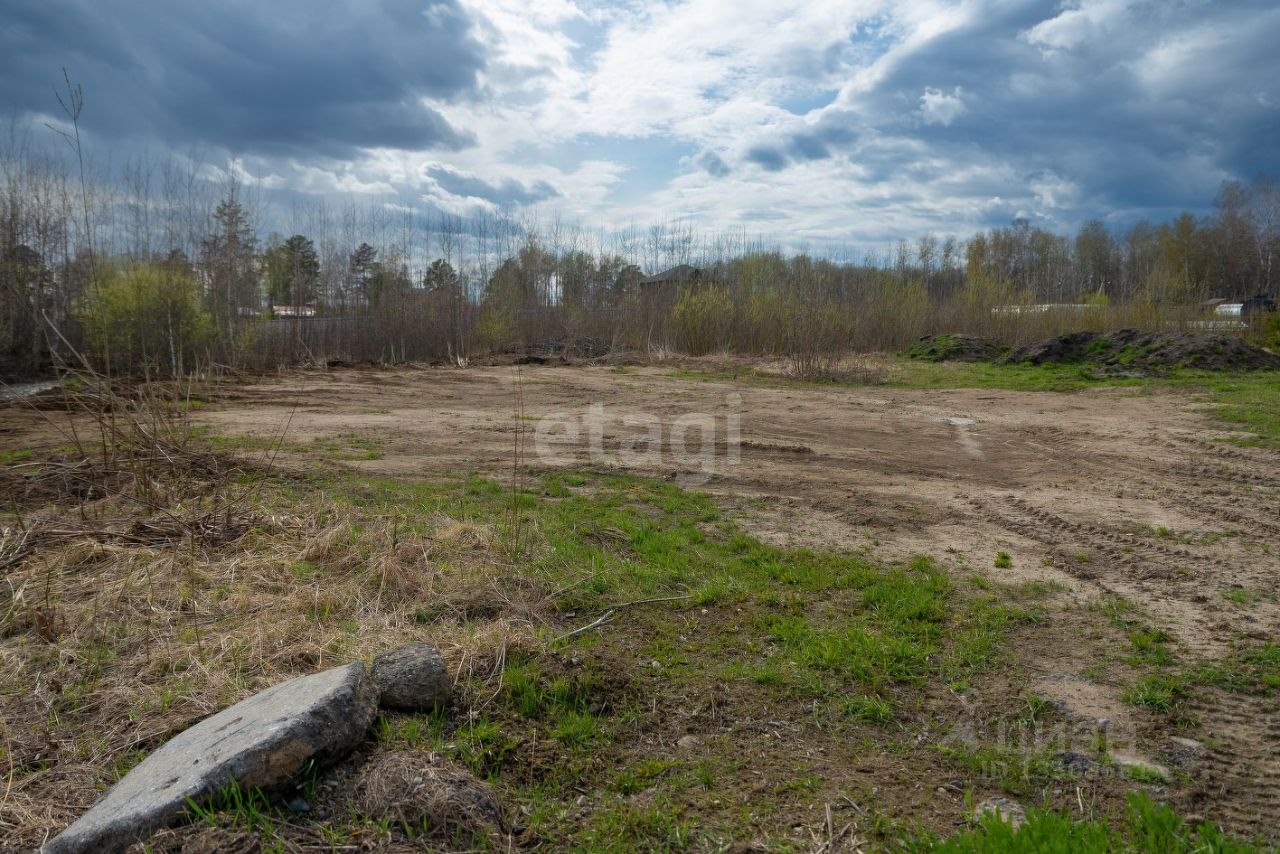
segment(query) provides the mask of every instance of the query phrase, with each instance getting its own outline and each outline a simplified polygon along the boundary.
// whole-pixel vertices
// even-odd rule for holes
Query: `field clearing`
[[[275,464],[283,473],[257,492],[254,527],[244,542],[196,555],[110,545],[110,554],[39,553],[10,583],[49,584],[68,630],[40,639],[14,620],[4,631],[6,752],[13,770],[0,816],[15,833],[70,819],[132,752],[270,681],[416,638],[437,641],[463,687],[458,720],[386,718],[380,742],[443,751],[492,781],[521,816],[518,842],[602,848],[766,846],[837,850],[964,831],[975,803],[996,795],[1118,825],[1126,790],[1142,789],[1188,816],[1274,843],[1280,812],[1280,648],[1280,453],[1214,419],[1216,399],[1178,382],[1069,383],[1070,391],[1022,391],[1064,381],[1050,373],[949,373],[947,367],[887,364],[870,386],[796,382],[761,364],[686,360],[678,365],[349,369],[288,373],[225,386],[192,411],[215,448]],[[670,453],[671,424],[703,412],[717,432],[708,457]],[[2,412],[6,449],[55,444],[40,417],[14,406]],[[183,590],[132,589],[117,576],[165,562]],[[92,746],[74,731],[124,705],[136,715]],[[583,424],[578,440],[537,452],[542,418]],[[298,819],[266,832],[285,850],[302,850],[318,832]],[[393,846],[400,837],[350,818],[342,838]],[[628,454],[656,420],[665,436],[661,455]],[[141,599],[160,619],[140,630],[127,612]],[[19,731],[33,714],[46,721],[42,742]],[[618,614],[597,628],[564,638],[619,603]],[[597,451],[589,449],[591,413],[601,421]],[[1263,378],[1250,387],[1272,396],[1278,384]],[[512,493],[513,455],[523,458]]]
[[[220,410],[201,417],[221,435],[268,439],[287,424],[291,444],[283,457],[333,459],[365,475],[424,478],[473,473],[507,477],[511,465],[517,383],[523,400],[524,427],[544,415],[582,415],[593,402],[605,407],[604,453],[612,458],[623,444],[644,434],[621,423],[625,414],[650,413],[668,424],[690,411],[725,417],[730,393],[741,397],[741,460],[699,487],[735,509],[750,532],[777,545],[854,550],[868,546],[891,560],[959,552],[976,561],[1004,547],[1016,559],[1001,581],[1085,582],[1082,592],[1118,593],[1147,608],[1191,650],[1209,655],[1229,646],[1220,593],[1235,589],[1260,590],[1274,585],[1280,560],[1268,546],[1280,541],[1279,457],[1268,449],[1236,446],[1222,441],[1238,435],[1207,419],[1208,404],[1184,393],[1119,386],[1066,395],[962,388],[921,391],[874,386],[842,388],[790,383],[773,388],[683,377],[659,368],[558,368],[525,366],[448,371],[349,371],[303,374],[234,389]],[[1239,616],[1269,638],[1280,635],[1280,608],[1273,601]],[[659,465],[626,467],[629,474],[673,480],[699,473],[664,454]],[[584,440],[556,448],[557,464],[571,471],[594,466]],[[531,466],[547,468],[530,449],[525,451]],[[345,438],[368,453],[339,449]]]

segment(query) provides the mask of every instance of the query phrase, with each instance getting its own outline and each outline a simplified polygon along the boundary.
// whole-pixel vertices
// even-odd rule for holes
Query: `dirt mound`
[[[1008,351],[1008,347],[993,339],[978,336],[945,334],[924,336],[907,351],[908,358],[932,362],[949,361],[979,362],[995,360]]]
[[[352,803],[358,813],[371,817],[384,817],[402,825],[430,828],[447,836],[488,837],[501,832],[503,827],[503,811],[491,788],[464,769],[433,753],[426,751],[391,751],[374,755],[358,772],[354,784]]]
[[[1015,349],[999,361],[1003,364],[1019,363],[1042,364],[1083,363],[1096,365],[1108,373],[1161,374],[1175,368],[1189,368],[1218,371],[1280,370],[1280,357],[1235,336],[1209,333],[1153,332],[1126,329],[1110,333],[1074,332]]]
[[[544,361],[557,358],[566,359],[596,359],[608,355],[615,349],[612,341],[588,336],[564,336],[566,337],[544,339],[525,348],[524,355],[526,359],[540,359]]]

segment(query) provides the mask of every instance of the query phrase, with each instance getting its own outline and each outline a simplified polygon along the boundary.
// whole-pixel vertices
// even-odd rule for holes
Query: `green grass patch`
[[[879,725],[888,724],[894,720],[895,714],[892,703],[888,700],[876,695],[849,698],[843,702],[843,711],[852,718],[867,723]]]
[[[1280,690],[1280,643],[1270,642],[1255,647],[1242,650],[1222,660],[1198,665],[1188,669],[1187,679],[1196,684],[1218,688],[1234,693],[1260,694],[1270,696]]]
[[[186,811],[191,819],[212,826],[227,824],[234,828],[257,833],[266,840],[274,840],[277,834],[276,825],[281,819],[279,811],[268,796],[259,787],[245,787],[234,780],[202,804],[188,798],[186,802]]]
[[[1194,824],[1184,821],[1168,806],[1154,802],[1144,792],[1134,792],[1127,797],[1124,820],[1117,827],[1101,819],[1077,821],[1054,811],[1034,809],[1028,811],[1026,822],[1017,827],[997,815],[983,816],[977,828],[943,840],[935,837],[918,839],[905,846],[909,851],[948,854],[1107,854],[1111,852],[1131,852],[1135,854],[1190,854],[1202,852],[1233,854],[1263,850],[1261,846],[1230,837],[1210,822]]]
[[[312,444],[315,449],[323,452],[332,459],[339,461],[367,461],[376,460],[382,457],[378,440],[352,433],[345,433],[334,437],[315,439]]]
[[[940,744],[937,748],[942,755],[972,776],[985,780],[1011,795],[1023,795],[1039,789],[1052,782],[1072,779],[1072,775],[1047,751],[1042,753],[1028,752],[988,745],[954,744]]]
[[[1175,658],[1168,648],[1167,644],[1171,639],[1163,630],[1147,628],[1133,631],[1128,635],[1133,653],[1129,662],[1135,666],[1151,665],[1160,666],[1167,666],[1175,663]]]
[[[987,594],[972,599],[966,603],[950,631],[951,647],[943,668],[954,689],[963,689],[977,673],[997,663],[1003,646],[1003,641],[1011,629],[1019,625],[1030,625],[1045,622],[1045,612],[1039,606],[1020,608],[1002,601],[993,595]]]
[[[1074,392],[1092,388],[1119,386],[1138,386],[1151,382],[1143,379],[1119,378],[1101,376],[1094,367],[1077,364],[1047,365],[1036,366],[1025,364],[996,365],[989,363],[942,362],[932,363],[901,360],[895,363],[891,385],[902,388],[932,390],[970,388],[1041,392]]]
[[[1239,587],[1232,587],[1223,590],[1221,594],[1224,599],[1238,605],[1245,607],[1251,607],[1261,601],[1275,602],[1276,594],[1271,591],[1259,589]]]
[[[506,789],[534,833],[560,847],[581,850],[662,850],[740,835],[743,818],[730,809],[700,810],[689,800],[703,794],[730,802],[741,783],[735,757],[713,738],[688,757],[637,758],[635,739],[649,740],[662,710],[727,691],[839,739],[876,739],[876,728],[907,726],[932,689],[967,690],[979,675],[1010,659],[1010,636],[1048,619],[1037,599],[1057,590],[1057,585],[958,584],[925,557],[903,564],[876,563],[865,554],[782,548],[762,543],[723,515],[710,497],[655,480],[599,472],[562,473],[529,478],[519,491],[479,476],[424,484],[344,473],[320,481],[335,496],[395,529],[403,539],[432,536],[446,518],[484,530],[488,565],[460,564],[458,571],[488,587],[514,577],[545,590],[559,619],[540,630],[545,647],[509,651],[499,680],[479,676],[473,690],[486,704],[475,720],[453,721],[433,715],[386,718],[376,726],[379,739],[438,751]],[[951,747],[947,757],[1013,793],[1029,793],[1069,776],[1051,756]],[[1162,669],[1167,639],[1142,627],[1131,607],[1119,599],[1094,606],[1122,626],[1142,667]],[[803,802],[827,784],[809,768],[795,765],[765,802],[768,809]],[[1137,702],[1173,709],[1190,682],[1135,687]],[[607,625],[562,641],[558,637],[624,602],[681,597],[623,609]],[[1047,701],[1026,694],[1018,720],[1031,727],[1051,713]],[[567,808],[585,788],[599,794],[589,814]],[[420,622],[448,619],[457,612],[423,606]],[[455,572],[445,550],[434,561],[438,573]],[[786,838],[782,827],[769,831],[771,843]],[[316,571],[305,563],[290,570],[300,576]],[[368,545],[354,533],[351,547]]]
[[[925,557],[902,564],[881,564],[860,553],[781,548],[760,542],[723,515],[709,496],[660,481],[616,474],[561,472],[529,479],[518,492],[485,477],[419,483],[347,474],[321,480],[334,497],[391,526],[404,538],[432,535],[446,517],[486,530],[493,567],[465,566],[484,585],[511,577],[513,564],[524,582],[554,593],[553,612],[569,616],[543,630],[546,649],[509,652],[499,683],[487,681],[475,688],[487,703],[485,716],[455,728],[435,719],[382,724],[381,738],[429,747],[514,790],[536,831],[569,847],[644,849],[690,843],[693,824],[671,809],[654,814],[646,803],[601,804],[586,822],[570,821],[549,802],[572,801],[583,784],[624,797],[656,787],[660,792],[720,790],[735,759],[710,746],[695,761],[648,767],[626,752],[638,721],[652,715],[650,701],[684,704],[720,690],[744,694],[805,720],[820,718],[836,731],[852,733],[897,722],[899,705],[914,707],[930,682],[962,683],[1003,659],[1008,633],[1043,618],[1038,610],[1009,604],[1010,590],[957,589],[946,573]],[[557,642],[568,629],[586,624],[615,604],[682,597],[621,610],[607,626]],[[520,756],[531,743],[560,757],[531,784]],[[456,610],[423,606],[420,623],[449,618]],[[451,572],[447,551],[435,562],[438,572]],[[737,819],[726,814],[721,832],[731,833]],[[306,564],[292,568],[299,576],[313,571]],[[789,799],[806,793],[790,790],[777,797]],[[806,780],[806,770],[797,768],[793,779]]]
[[[1245,373],[1218,373],[1183,371],[1175,374],[1168,382],[1170,386],[1208,395],[1215,405],[1214,413],[1217,419],[1232,427],[1254,435],[1237,441],[1241,444],[1280,449],[1280,406],[1276,405],[1280,397],[1280,371],[1261,371]]]

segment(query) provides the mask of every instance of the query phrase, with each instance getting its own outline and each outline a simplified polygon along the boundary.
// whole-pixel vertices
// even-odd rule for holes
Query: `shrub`
[[[498,351],[509,349],[517,344],[517,331],[510,315],[497,307],[485,306],[481,311],[474,333],[474,337],[478,346],[483,350]]]
[[[688,291],[679,298],[674,307],[672,317],[678,345],[692,355],[702,355],[722,349],[728,345],[734,316],[734,305],[728,293],[723,287],[713,286]]]
[[[1280,352],[1280,311],[1276,311],[1271,313],[1263,324],[1262,341],[1262,346],[1274,352]]]
[[[101,366],[118,371],[138,371],[145,368],[159,370],[176,376],[190,370],[207,351],[214,338],[214,328],[211,316],[202,303],[197,282],[189,270],[169,265],[142,265],[109,272],[99,287],[90,291],[81,306],[80,319],[85,329],[89,351]]]

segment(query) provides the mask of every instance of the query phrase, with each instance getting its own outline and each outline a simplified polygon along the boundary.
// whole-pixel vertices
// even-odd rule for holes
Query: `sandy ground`
[[[379,458],[342,463],[369,473],[416,477],[476,471],[509,477],[519,425],[526,463],[533,468],[612,468],[671,479],[718,494],[749,530],[766,541],[796,546],[866,548],[889,560],[924,553],[1004,581],[1057,581],[1083,602],[1109,592],[1126,598],[1176,639],[1178,654],[1192,661],[1224,656],[1235,639],[1280,639],[1280,454],[1227,444],[1193,397],[1118,389],[1066,394],[971,390],[930,391],[745,384],[682,377],[665,368],[524,367],[359,371],[286,375],[233,389],[222,406],[200,415],[222,433],[269,436],[286,426],[293,445],[345,435],[375,442]],[[1253,831],[1280,817],[1280,720],[1273,699],[1219,694],[1193,708],[1206,751],[1194,764],[1192,789],[1217,818]],[[1107,718],[1118,728],[1138,728],[1115,688],[1077,675],[1088,662],[1083,650],[1057,640],[1027,654],[1036,689],[1082,719]],[[1003,571],[992,566],[996,551],[1008,551],[1014,566]],[[1240,606],[1223,596],[1235,589],[1255,601]],[[1158,743],[1146,751],[1161,760]]]

